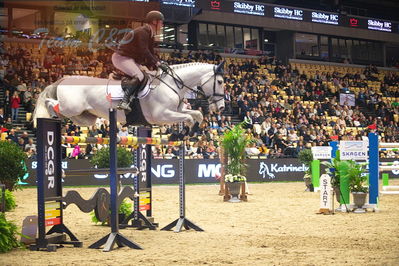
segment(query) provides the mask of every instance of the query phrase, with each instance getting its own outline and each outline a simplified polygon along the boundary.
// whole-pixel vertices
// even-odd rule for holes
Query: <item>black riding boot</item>
[[[130,104],[130,100],[131,96],[140,83],[139,79],[136,77],[131,78],[127,77],[123,77],[121,83],[122,88],[124,92],[124,96],[120,103],[118,104],[117,108],[125,110],[129,112],[131,111]]]

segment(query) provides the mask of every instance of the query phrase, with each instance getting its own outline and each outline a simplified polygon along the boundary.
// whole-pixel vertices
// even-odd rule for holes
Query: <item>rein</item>
[[[163,74],[169,75],[172,78],[176,85],[179,90],[186,88],[191,91],[202,96],[207,100],[211,98],[212,97],[217,96],[222,97],[218,99],[211,101],[211,104],[216,103],[224,99],[224,94],[222,94],[216,93],[216,78],[217,74],[215,70],[217,69],[214,66],[214,74],[208,79],[204,82],[197,86],[197,89],[192,88],[184,84],[182,80],[170,66],[166,66],[168,67],[168,71],[164,71],[159,75],[154,75],[153,77],[163,83],[179,96],[180,100],[181,103],[183,99],[181,99],[179,93],[175,89],[160,78]],[[211,95],[207,96],[205,92],[202,88],[202,86],[208,82],[212,78],[214,79],[213,88],[213,95]]]

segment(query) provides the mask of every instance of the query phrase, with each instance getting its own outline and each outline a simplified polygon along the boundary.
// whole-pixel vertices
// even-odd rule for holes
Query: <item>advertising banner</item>
[[[299,163],[297,159],[293,158],[291,159],[252,159],[247,161],[248,166],[247,177],[249,182],[299,181],[303,180],[304,172],[307,168],[303,165]],[[190,159],[185,161],[185,177],[186,183],[216,183],[220,181],[215,178],[220,172],[221,165],[218,160],[210,160]],[[152,159],[151,176],[153,184],[178,184],[178,159]],[[103,175],[69,176],[63,179],[63,186],[86,186],[93,185],[107,187],[109,186],[108,174]],[[36,175],[37,161],[28,160],[27,164],[28,174],[20,180],[22,185],[36,185]],[[89,160],[66,160],[62,162],[62,168],[65,170],[93,168]],[[121,176],[122,185],[133,185],[133,174],[126,174]],[[399,177],[399,171],[388,171],[391,177]],[[393,159],[381,159],[380,162],[393,162]],[[324,174],[324,166],[321,164],[321,174]]]
[[[321,160],[326,159],[331,159],[332,147],[328,146],[316,146],[311,148],[313,156],[313,159],[317,159]]]
[[[304,11],[300,9],[291,8],[287,7],[281,7],[275,6],[273,9],[273,15],[275,18],[288,19],[293,20],[297,20],[302,21],[304,17]]]
[[[368,158],[368,150],[367,143],[363,141],[340,141],[341,159],[342,160],[367,160]]]

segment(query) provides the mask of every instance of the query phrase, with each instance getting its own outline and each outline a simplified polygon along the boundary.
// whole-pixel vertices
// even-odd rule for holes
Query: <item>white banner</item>
[[[313,159],[331,159],[332,147],[328,146],[315,146],[311,148],[313,156]]]
[[[368,158],[368,150],[367,143],[363,141],[340,141],[340,148],[339,146],[340,152],[340,159],[343,160],[367,160]]]

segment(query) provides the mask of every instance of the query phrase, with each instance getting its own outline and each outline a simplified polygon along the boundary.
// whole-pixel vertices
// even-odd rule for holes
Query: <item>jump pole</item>
[[[63,211],[62,204],[63,200],[62,189],[61,149],[61,121],[56,119],[38,118],[37,137],[37,188],[38,210],[38,238],[36,238],[35,244],[30,245],[29,249],[33,251],[45,250],[50,251],[56,251],[57,247],[67,244],[73,245],[75,247],[82,247],[82,242],[78,240],[76,236],[72,233],[64,223],[63,218]],[[47,226],[53,226],[47,233],[46,230]],[[65,241],[68,234],[70,241]]]
[[[152,191],[151,168],[151,146],[148,144],[139,144],[138,148],[134,150],[134,156],[135,164],[139,171],[134,177],[134,189],[138,195],[134,199],[134,210],[122,223],[124,227],[131,227],[138,228],[139,230],[147,228],[151,230],[156,230],[158,223],[154,223],[154,220],[152,216]],[[148,140],[151,138],[152,132],[151,128],[141,127],[135,127],[135,132],[134,132],[138,139],[145,138]],[[146,210],[146,216],[141,212]],[[140,183],[144,185],[144,187],[140,187]],[[127,224],[132,220],[131,225]],[[141,204],[142,201],[146,204]]]
[[[203,229],[196,225],[185,217],[185,191],[184,168],[184,157],[185,153],[184,148],[184,143],[182,140],[179,152],[179,189],[179,203],[180,217],[172,222],[161,229],[162,230],[170,231],[175,226],[175,233],[181,232],[183,227],[187,230],[192,229],[199,231],[204,231]],[[182,131],[183,129],[183,123],[179,123],[179,130]]]
[[[378,200],[379,194],[379,146],[378,135],[375,133],[369,133],[368,137],[369,141],[369,197],[369,205],[375,209],[377,209]]]
[[[111,251],[116,243],[120,247],[126,246],[133,249],[142,249],[139,245],[133,242],[124,236],[119,232],[118,201],[118,185],[117,164],[117,128],[116,117],[117,111],[112,108],[109,109],[110,131],[110,189],[111,193],[110,200],[111,215],[110,219],[111,225],[111,233],[105,236],[96,242],[89,246],[89,248],[96,249],[104,246],[103,252],[107,252]]]

